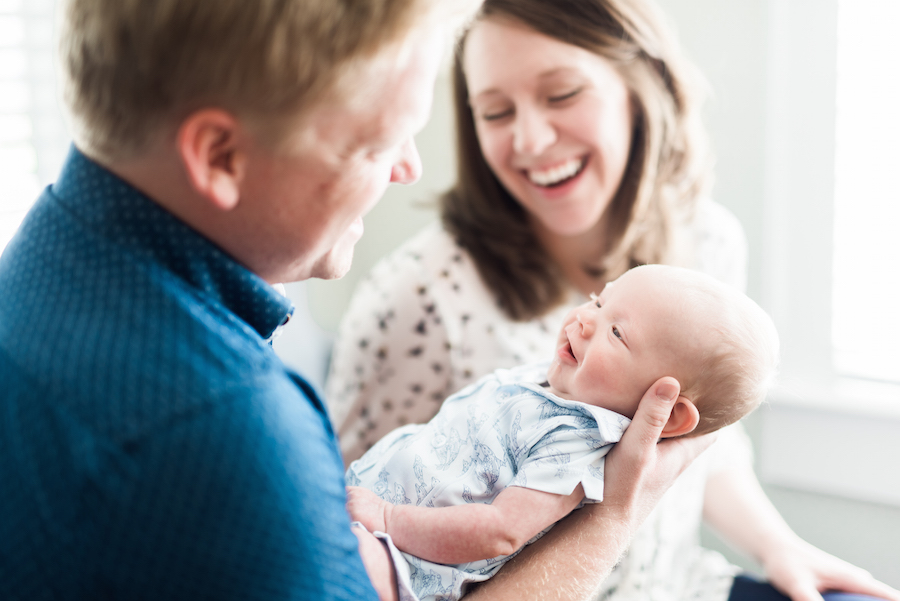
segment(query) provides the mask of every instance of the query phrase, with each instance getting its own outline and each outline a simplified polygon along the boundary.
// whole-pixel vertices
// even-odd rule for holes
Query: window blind
[[[55,74],[54,16],[57,0],[0,0],[0,183],[0,251],[5,247],[43,186],[55,179],[68,147],[68,137],[59,104]]]

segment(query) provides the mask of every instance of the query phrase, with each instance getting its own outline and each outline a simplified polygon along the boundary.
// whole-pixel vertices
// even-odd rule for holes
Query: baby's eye
[[[597,293],[590,293],[590,298],[594,303],[597,308],[600,308],[601,306],[600,298],[595,294]]]
[[[613,326],[612,328],[612,332],[617,338],[622,339],[622,337],[619,331],[616,326]]]

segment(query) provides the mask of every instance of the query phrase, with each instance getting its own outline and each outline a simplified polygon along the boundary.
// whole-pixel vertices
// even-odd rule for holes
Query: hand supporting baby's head
[[[573,310],[564,320],[556,355],[547,376],[552,390],[559,396],[607,408],[632,418],[642,395],[660,376],[676,377],[683,389],[665,436],[704,434],[735,422],[760,404],[775,375],[778,353],[778,335],[769,316],[747,296],[705,274],[676,267],[649,265],[631,269],[609,285],[592,301]]]

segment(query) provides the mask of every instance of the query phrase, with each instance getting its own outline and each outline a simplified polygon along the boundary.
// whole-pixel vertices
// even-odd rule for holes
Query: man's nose
[[[400,155],[392,168],[390,181],[394,183],[407,184],[412,184],[419,180],[422,174],[422,163],[414,140],[411,136],[403,145],[400,151]]]
[[[555,127],[548,120],[541,110],[535,109],[522,108],[516,113],[514,126],[513,141],[514,151],[520,155],[538,156],[557,141],[557,133]]]

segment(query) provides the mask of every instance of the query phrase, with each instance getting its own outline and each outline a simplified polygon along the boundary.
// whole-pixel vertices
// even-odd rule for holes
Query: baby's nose
[[[577,321],[581,327],[581,335],[586,338],[590,337],[594,334],[596,327],[594,320],[587,314],[580,312],[575,316]]]

